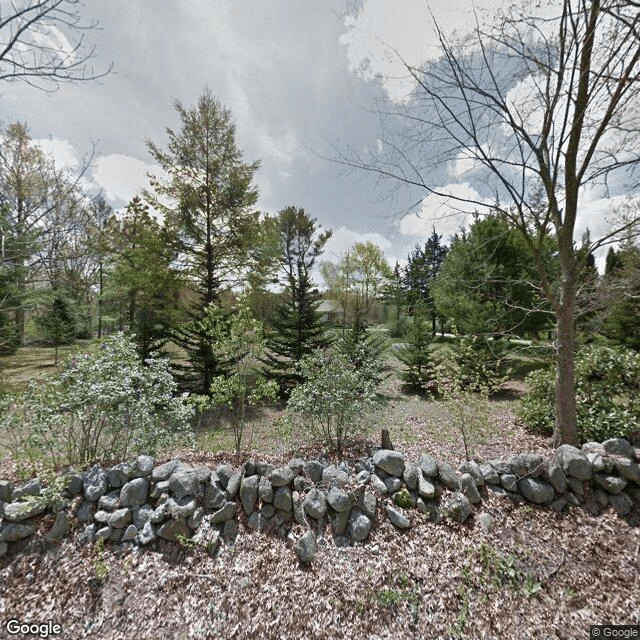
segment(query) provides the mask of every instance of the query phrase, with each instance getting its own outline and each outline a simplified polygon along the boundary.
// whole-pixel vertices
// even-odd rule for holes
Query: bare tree
[[[0,0],[0,81],[22,81],[49,92],[57,90],[61,83],[84,82],[102,77],[112,70],[113,65],[98,73],[89,65],[96,48],[85,44],[85,32],[99,27],[96,22],[83,22],[79,8],[85,4],[78,0]]]
[[[404,63],[417,86],[409,99],[380,109],[382,128],[379,153],[363,154],[351,148],[339,150],[337,160],[350,167],[371,171],[393,180],[396,190],[401,182],[447,198],[452,203],[473,203],[481,208],[488,206],[485,198],[468,199],[440,187],[449,164],[463,159],[488,191],[500,201],[499,211],[521,232],[534,254],[540,286],[556,317],[556,442],[577,443],[574,371],[574,327],[578,281],[589,254],[620,237],[620,233],[640,228],[639,215],[580,248],[575,238],[581,203],[588,189],[638,189],[637,170],[640,163],[640,3],[636,0],[551,0],[546,3],[526,3],[499,15],[489,27],[477,22],[471,35],[453,43],[436,27],[441,57],[419,67]],[[561,275],[554,280],[542,258],[545,238],[555,234],[559,248],[553,268]],[[542,187],[543,207],[532,206],[536,189]]]

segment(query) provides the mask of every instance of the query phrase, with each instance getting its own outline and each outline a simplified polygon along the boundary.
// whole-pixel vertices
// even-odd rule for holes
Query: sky
[[[145,145],[147,138],[162,147],[167,142],[165,127],[179,128],[175,99],[190,107],[206,85],[230,109],[237,126],[237,139],[247,161],[261,160],[261,167],[256,176],[261,211],[275,212],[289,205],[301,207],[334,233],[324,256],[333,261],[356,241],[372,241],[384,250],[392,265],[429,236],[433,224],[446,240],[466,219],[440,198],[425,195],[414,212],[404,213],[402,201],[389,200],[372,175],[348,171],[325,158],[334,156],[333,145],[350,146],[360,150],[376,149],[380,127],[374,106],[380,96],[401,102],[413,87],[396,54],[413,64],[436,55],[433,19],[447,32],[464,33],[474,21],[474,9],[481,20],[501,4],[493,0],[344,0],[87,0],[81,10],[85,21],[98,21],[99,29],[85,32],[86,41],[96,49],[92,64],[97,73],[113,65],[113,71],[99,81],[63,86],[51,95],[17,82],[0,87],[0,121],[27,121],[31,134],[62,165],[77,167],[95,144],[96,153],[89,172],[87,188],[101,190],[115,209],[122,207],[147,184],[146,174],[158,172]],[[452,193],[478,195],[478,185],[468,178],[464,157],[449,170],[447,187]],[[587,207],[593,207],[592,225],[601,223],[606,206],[595,193]]]

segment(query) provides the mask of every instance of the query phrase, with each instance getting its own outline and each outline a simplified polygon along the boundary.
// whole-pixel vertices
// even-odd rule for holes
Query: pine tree
[[[271,321],[272,329],[267,338],[267,353],[263,359],[270,377],[278,383],[281,397],[288,397],[293,387],[303,380],[296,366],[304,356],[328,345],[325,325],[317,311],[321,296],[312,280],[310,272],[331,235],[331,230],[320,233],[315,221],[303,209],[289,206],[278,213],[277,229],[282,251],[281,264],[284,288],[281,294],[281,301]]]
[[[55,352],[54,361],[56,367],[58,363],[58,350],[59,346],[72,343],[75,339],[78,326],[78,319],[73,309],[71,301],[61,291],[53,292],[51,303],[45,313],[37,318],[36,322],[46,341],[54,347]]]
[[[208,395],[213,377],[225,374],[225,368],[208,341],[201,322],[207,305],[221,306],[221,296],[225,289],[243,282],[248,271],[256,267],[262,252],[257,251],[261,227],[259,213],[253,209],[258,193],[252,182],[259,163],[245,163],[236,142],[236,128],[229,111],[205,88],[195,107],[187,109],[177,100],[174,105],[181,121],[180,131],[166,130],[169,140],[166,152],[148,140],[148,146],[154,159],[170,177],[166,179],[152,179],[153,192],[145,194],[150,203],[164,215],[166,226],[175,230],[181,262],[180,268],[193,292],[187,313],[188,321],[172,333],[172,340],[185,351],[189,363],[175,367],[182,389]]]

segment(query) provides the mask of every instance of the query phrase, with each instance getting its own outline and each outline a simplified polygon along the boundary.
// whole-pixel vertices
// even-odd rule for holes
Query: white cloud
[[[482,166],[477,158],[480,153],[478,149],[474,148],[475,149],[463,149],[450,164],[448,168],[448,172],[451,177],[458,180],[467,176],[476,169],[480,168]],[[489,146],[483,144],[481,147],[485,154],[489,154]]]
[[[67,140],[55,138],[41,138],[33,141],[41,150],[53,160],[57,168],[76,169],[80,168],[80,158],[77,149]]]
[[[162,171],[159,166],[148,164],[136,158],[119,154],[111,154],[99,158],[95,163],[95,168],[93,172],[93,177],[96,183],[105,190],[106,195],[110,200],[127,202],[149,184],[147,172],[162,177]]]
[[[420,212],[406,215],[399,223],[399,229],[402,235],[425,236],[430,235],[434,225],[437,232],[446,239],[454,234],[462,227],[467,225],[471,219],[471,213],[485,209],[481,204],[490,205],[492,200],[482,197],[468,182],[447,184],[438,190],[443,195],[430,194],[422,200]]]
[[[385,251],[391,248],[392,244],[389,240],[379,233],[363,233],[357,232],[343,226],[334,230],[331,239],[327,242],[323,256],[324,260],[335,261],[348,250],[357,242],[362,243],[371,242]]]

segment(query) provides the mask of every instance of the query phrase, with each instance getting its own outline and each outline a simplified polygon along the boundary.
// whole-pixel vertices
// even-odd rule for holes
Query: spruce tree
[[[303,380],[296,366],[304,356],[328,345],[325,323],[321,319],[317,309],[321,301],[321,295],[313,283],[310,272],[331,235],[331,231],[320,232],[316,220],[310,217],[303,209],[289,206],[278,213],[277,230],[281,248],[281,272],[284,289],[281,294],[281,300],[271,320],[272,329],[267,338],[267,353],[262,361],[266,365],[269,377],[278,383],[281,397],[288,397],[293,387]]]
[[[45,339],[45,341],[53,346],[55,351],[54,364],[56,367],[58,363],[58,350],[59,346],[72,343],[75,339],[78,326],[78,320],[73,308],[70,300],[60,291],[53,292],[51,302],[44,314],[38,317],[36,322]]]

